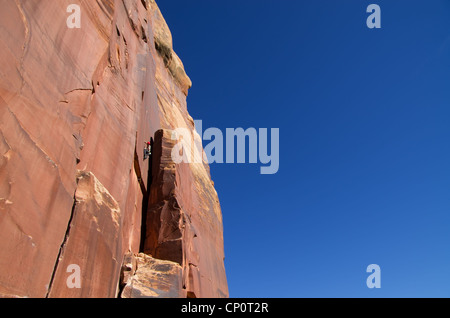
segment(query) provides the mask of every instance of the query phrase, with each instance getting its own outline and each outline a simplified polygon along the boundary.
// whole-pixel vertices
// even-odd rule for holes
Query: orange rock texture
[[[0,297],[228,297],[228,291],[224,265],[222,217],[218,197],[211,180],[207,163],[174,163],[170,154],[177,141],[172,138],[177,128],[186,128],[193,140],[198,140],[193,121],[187,110],[186,97],[192,84],[179,58],[173,50],[171,33],[154,0],[87,0],[71,1],[12,0],[3,2],[0,14],[0,185]],[[67,8],[76,2],[80,9],[80,28],[69,28],[67,23],[70,13]],[[70,288],[68,267],[79,265],[81,288]],[[143,160],[144,143],[154,137],[151,158]],[[137,264],[130,274],[126,262]]]

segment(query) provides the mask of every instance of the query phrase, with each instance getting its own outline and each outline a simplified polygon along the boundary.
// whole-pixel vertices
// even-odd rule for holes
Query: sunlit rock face
[[[187,112],[186,97],[192,84],[179,58],[172,49],[172,37],[165,21],[154,1],[115,0],[79,1],[80,28],[68,28],[68,20],[75,11],[66,11],[73,1],[10,0],[3,3],[0,12],[0,117],[0,269],[0,297],[150,297],[227,297],[228,293],[224,264],[222,220],[219,202],[206,163],[175,164],[169,154],[178,140],[172,140],[172,130],[185,127],[196,139],[193,121]],[[132,276],[133,286],[121,286],[126,255],[134,257],[140,266]],[[146,161],[143,157],[144,143],[154,137],[153,155]],[[80,288],[68,284],[68,280],[77,280],[77,274],[80,281]],[[76,264],[80,271],[69,271]],[[171,264],[164,268],[153,264]]]

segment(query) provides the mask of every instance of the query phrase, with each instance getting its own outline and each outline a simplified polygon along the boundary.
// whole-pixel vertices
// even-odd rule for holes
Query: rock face
[[[153,147],[152,182],[150,190],[149,207],[146,219],[146,236],[144,242],[144,252],[159,258],[175,262],[183,266],[184,272],[183,283],[190,297],[200,297],[205,294],[212,297],[227,296],[224,265],[210,260],[224,260],[222,235],[217,236],[216,233],[222,233],[222,222],[220,206],[205,163],[189,164],[185,163],[175,164],[172,158],[172,152],[179,149],[174,147],[179,143],[171,138],[175,132],[171,130],[158,130],[155,135],[155,142]],[[182,151],[191,150],[189,155],[198,155],[201,159],[200,152],[194,153],[198,148],[194,147],[194,135],[192,139]]]
[[[181,61],[173,50],[171,34],[155,2],[151,0],[79,0],[81,28],[68,28],[67,21],[71,13],[66,10],[74,1],[11,0],[3,3],[0,13],[0,118],[0,297],[228,297],[224,263],[221,209],[206,163],[173,163],[170,153],[178,141],[172,139],[172,131],[181,128],[187,130],[194,141],[199,139],[187,110],[186,97],[191,84]],[[81,288],[69,288],[67,282],[70,265],[79,265]],[[120,276],[127,272],[126,259],[135,259],[136,267],[126,287],[120,288]],[[144,143],[154,137],[153,153],[151,159],[143,159]]]
[[[186,297],[186,292],[182,287],[182,267],[177,263],[155,259],[142,253],[136,256],[132,255],[126,257],[127,263],[125,263],[123,282],[124,287],[121,293],[121,298],[177,298]]]

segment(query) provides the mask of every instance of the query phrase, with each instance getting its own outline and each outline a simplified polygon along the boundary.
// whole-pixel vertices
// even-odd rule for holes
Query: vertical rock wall
[[[222,219],[217,194],[212,185],[207,164],[174,164],[169,157],[162,158],[164,148],[173,147],[170,130],[186,127],[196,139],[192,117],[187,112],[186,97],[191,84],[177,55],[173,52],[171,34],[155,2],[151,0],[80,0],[81,29],[69,29],[66,24],[68,6],[76,1],[11,0],[4,2],[0,14],[0,118],[0,295],[6,297],[119,297],[119,283],[125,255],[137,258],[138,269],[128,277],[153,293],[128,292],[126,296],[158,296],[224,297],[228,295],[223,259]],[[154,262],[171,262],[174,269],[167,272],[176,287],[158,294],[159,281],[152,290],[152,276],[144,269],[155,270]],[[68,267],[74,264],[81,268],[81,288],[67,288]],[[155,149],[151,164],[143,159],[144,142],[155,136]],[[155,213],[155,205],[163,205],[167,202],[176,206],[168,213]],[[178,231],[173,238],[166,235],[165,223],[176,225]]]

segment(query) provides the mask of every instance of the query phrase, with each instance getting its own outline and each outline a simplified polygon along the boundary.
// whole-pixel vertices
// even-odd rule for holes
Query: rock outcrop
[[[172,36],[156,3],[151,0],[79,0],[81,28],[69,28],[66,22],[71,13],[66,10],[74,1],[11,0],[3,3],[0,15],[0,125],[0,297],[227,297],[228,292],[223,260],[224,256],[221,212],[217,194],[213,187],[207,163],[174,163],[169,154],[178,140],[172,140],[172,131],[182,127],[191,133],[193,141],[198,139],[192,119],[187,110],[186,97],[191,84],[181,61],[172,48]],[[80,267],[81,288],[69,288],[67,281],[71,264]],[[152,137],[155,141],[152,157],[144,161],[143,154],[144,143]],[[127,261],[133,258],[136,266],[127,274]]]
[[[158,258],[173,261],[183,266],[184,272],[183,284],[191,297],[198,297],[204,294],[226,297],[227,293],[225,288],[216,288],[220,286],[226,286],[224,266],[210,260],[224,260],[222,235],[217,236],[216,233],[222,233],[222,223],[221,212],[218,199],[210,178],[208,167],[205,163],[192,164],[182,163],[176,165],[172,158],[172,153],[177,142],[172,137],[175,131],[169,130],[158,130],[155,135],[155,142],[153,148],[152,182],[150,190],[149,207],[146,217],[146,236],[144,240],[144,252]],[[195,136],[192,140],[187,142],[187,146],[181,150],[191,150],[190,156],[197,150],[197,156],[201,157],[195,145]],[[210,274],[204,276],[203,271]]]
[[[121,298],[177,298],[186,297],[186,293],[182,284],[182,267],[177,263],[155,259],[143,253],[136,255],[127,255],[126,260],[123,279],[122,283],[123,289],[121,293]]]

